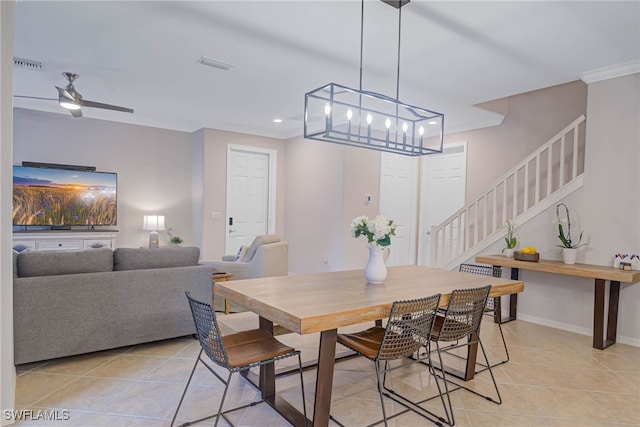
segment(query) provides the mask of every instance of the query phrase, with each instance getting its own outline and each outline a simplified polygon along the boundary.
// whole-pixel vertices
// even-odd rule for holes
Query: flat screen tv
[[[12,217],[14,226],[70,226],[117,225],[117,173],[94,172],[49,168],[13,166],[13,204]]]

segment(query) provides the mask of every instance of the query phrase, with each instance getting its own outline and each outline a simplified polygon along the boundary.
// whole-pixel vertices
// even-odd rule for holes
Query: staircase
[[[476,255],[505,236],[504,222],[508,219],[513,219],[520,226],[548,208],[558,203],[569,194],[582,186],[583,182],[585,141],[585,117],[582,115],[496,181],[489,189],[445,220],[442,224],[431,227],[432,248],[432,266],[451,270]]]

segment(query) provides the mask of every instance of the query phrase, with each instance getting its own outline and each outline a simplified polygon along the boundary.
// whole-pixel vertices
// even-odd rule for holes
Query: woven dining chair
[[[393,360],[409,358],[414,356],[423,347],[428,346],[431,333],[441,294],[436,294],[432,296],[413,300],[397,301],[393,303],[386,327],[380,326],[374,326],[364,331],[347,334],[338,334],[337,341],[341,344],[370,360],[374,362],[376,372],[377,384],[385,427],[390,417],[387,417],[384,402],[384,395],[405,407],[434,422],[430,417],[439,417],[416,403],[386,387],[385,382],[389,372],[407,365],[402,365],[390,368],[388,363]],[[422,358],[417,357],[414,362],[427,360],[431,373],[433,373],[430,360],[430,352],[426,351]],[[436,378],[436,383],[442,400],[442,392]],[[384,367],[379,366],[384,362]]]
[[[475,274],[494,277],[502,277],[502,268],[498,266],[494,266],[473,264],[464,263],[459,266],[459,272]],[[492,316],[495,320],[497,317],[497,310],[500,310],[499,296],[494,298],[488,298],[485,308],[485,314]],[[501,323],[498,321],[497,323],[502,340],[506,356],[506,359],[493,364],[492,367],[506,363],[510,360],[509,354]]]
[[[181,425],[186,426],[215,417],[215,427],[218,423],[221,415],[229,425],[233,425],[225,414],[254,405],[264,400],[256,401],[223,412],[223,407],[232,375],[235,373],[290,357],[297,356],[301,384],[304,419],[304,425],[307,426],[307,419],[301,358],[300,351],[283,344],[266,331],[261,329],[249,330],[223,336],[220,331],[216,316],[212,309],[210,304],[199,301],[191,297],[190,292],[185,292],[186,296],[190,305],[201,349],[192,370],[171,423],[172,427],[176,419],[197,366],[200,362],[216,377],[222,382],[225,386],[217,413],[193,421],[187,422]],[[225,381],[205,360],[203,353],[215,364],[228,370],[229,374]]]
[[[453,426],[455,422],[450,396],[450,392],[460,389],[465,389],[494,403],[501,404],[502,399],[483,345],[480,336],[480,327],[491,285],[478,288],[466,289],[457,289],[452,292],[447,308],[443,316],[437,315],[431,335],[431,340],[435,345],[439,363],[441,376],[444,382],[448,408],[445,404],[445,412],[447,416],[447,424]],[[448,379],[445,372],[442,355],[444,351],[441,347],[441,343],[455,342],[457,343],[446,347],[447,351],[457,348],[478,344],[482,352],[497,395],[497,401],[465,386]],[[457,387],[449,391],[449,382]]]

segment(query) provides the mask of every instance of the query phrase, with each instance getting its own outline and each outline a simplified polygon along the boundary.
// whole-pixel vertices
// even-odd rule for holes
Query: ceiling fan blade
[[[129,108],[118,106],[107,104],[96,102],[86,100],[82,100],[82,105],[86,107],[89,107],[105,109],[123,112],[132,113],[134,112],[134,110]]]
[[[58,99],[54,98],[49,98],[32,96],[16,95],[12,95],[16,98],[34,99],[45,100],[49,100],[58,101]]]
[[[72,109],[68,110],[72,115],[75,119],[76,118],[82,117],[82,113],[81,109]]]

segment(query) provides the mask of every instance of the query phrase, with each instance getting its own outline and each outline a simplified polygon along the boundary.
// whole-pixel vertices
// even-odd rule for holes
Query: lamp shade
[[[143,230],[152,231],[165,230],[165,219],[164,215],[145,215],[143,222]]]

